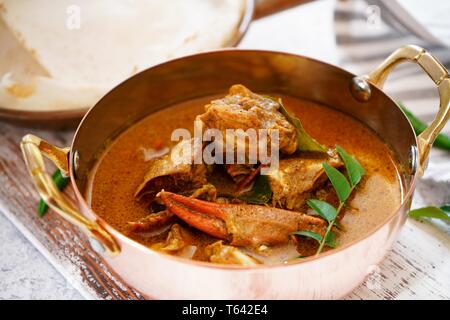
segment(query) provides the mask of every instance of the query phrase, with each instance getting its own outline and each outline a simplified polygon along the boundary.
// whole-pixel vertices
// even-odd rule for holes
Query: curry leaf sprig
[[[337,194],[339,200],[339,204],[337,208],[325,201],[314,199],[307,200],[307,204],[320,216],[327,221],[328,225],[325,233],[323,237],[319,234],[309,231],[299,231],[294,234],[311,238],[319,242],[319,246],[316,252],[316,256],[321,253],[325,245],[333,248],[336,246],[335,241],[335,235],[332,230],[332,229],[336,222],[336,218],[344,207],[347,200],[360,181],[365,173],[364,169],[355,158],[351,156],[343,149],[339,146],[336,146],[336,150],[344,163],[349,180],[340,171],[333,167],[328,162],[323,162],[322,165]]]
[[[60,170],[58,169],[52,174],[52,179],[55,184],[59,190],[63,190],[67,185],[69,181],[69,178],[63,176]],[[41,218],[42,217],[44,216],[48,208],[47,204],[41,199],[39,203],[38,210],[38,214]]]

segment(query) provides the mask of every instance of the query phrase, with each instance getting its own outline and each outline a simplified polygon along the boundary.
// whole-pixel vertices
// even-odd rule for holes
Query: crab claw
[[[164,191],[160,191],[159,195],[169,211],[174,214],[191,226],[212,236],[224,240],[228,240],[230,244],[237,246],[252,246],[256,247],[263,244],[270,245],[280,244],[288,242],[289,235],[296,231],[311,231],[319,234],[323,236],[326,228],[326,223],[320,218],[314,217],[303,213],[256,205],[236,204],[223,204],[204,201]]]

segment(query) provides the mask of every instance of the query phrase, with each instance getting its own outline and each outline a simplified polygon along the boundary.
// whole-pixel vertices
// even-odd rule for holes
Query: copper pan
[[[432,56],[423,49],[415,46],[404,46],[396,51],[382,64],[370,74],[360,77],[334,66],[305,57],[286,53],[248,50],[223,50],[184,57],[148,69],[132,77],[112,90],[86,114],[79,126],[70,148],[58,148],[32,135],[25,136],[21,144],[26,163],[40,196],[58,213],[84,230],[97,250],[102,250],[105,258],[113,269],[127,282],[150,298],[291,299],[317,299],[340,298],[360,284],[374,265],[380,262],[397,237],[409,211],[417,177],[423,174],[433,141],[450,117],[450,78],[447,70]],[[271,92],[311,100],[338,110],[359,120],[376,132],[389,144],[397,155],[401,166],[404,192],[403,201],[400,207],[362,239],[314,257],[283,265],[248,267],[218,265],[187,260],[152,251],[115,230],[92,211],[85,200],[87,176],[105,145],[126,129],[149,114],[178,102],[213,94],[222,94],[234,83],[242,83],[257,92]],[[435,119],[425,131],[417,138],[407,118],[392,99],[383,92],[383,84],[393,67],[406,60],[419,64],[436,85],[440,96],[440,105]],[[70,177],[78,204],[73,203],[57,190],[45,169],[42,154],[53,160]]]
[[[49,128],[74,127],[87,111],[90,106],[86,106],[86,108],[60,111],[27,111],[12,109],[0,106],[0,119],[5,119],[14,122],[18,124]],[[223,48],[237,46],[247,31],[252,21],[297,5],[312,1],[313,0],[243,0],[245,3],[245,10],[242,14],[240,22],[234,31],[232,38],[227,42],[223,44]]]

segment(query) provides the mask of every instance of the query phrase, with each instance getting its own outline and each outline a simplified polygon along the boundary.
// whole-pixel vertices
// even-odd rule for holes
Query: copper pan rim
[[[377,226],[363,237],[352,241],[345,245],[322,253],[318,257],[312,256],[293,262],[285,263],[281,263],[270,265],[246,266],[226,265],[192,260],[158,252],[147,247],[128,237],[121,233],[102,219],[91,210],[76,184],[73,168],[73,159],[72,148],[76,141],[78,132],[83,125],[84,121],[88,118],[90,113],[95,107],[94,105],[84,116],[79,125],[72,140],[69,158],[70,177],[72,185],[78,204],[104,225],[113,236],[120,240],[121,242],[139,249],[144,254],[151,254],[161,258],[197,266],[201,268],[205,267],[213,269],[242,271],[263,270],[271,270],[288,267],[293,268],[299,265],[327,258],[332,255],[336,255],[344,251],[349,248],[361,243],[370,238],[381,229],[387,225],[402,212],[408,201],[413,195],[415,189],[418,173],[414,171],[408,190],[403,193],[402,201],[398,208],[388,216]],[[238,53],[242,52],[249,53],[263,53],[283,55],[298,59],[302,59],[322,64],[328,67],[344,73],[355,78],[356,75],[346,70],[339,67],[313,58],[291,53],[267,50],[224,48],[185,56],[173,59],[151,67],[136,74],[132,77],[138,76],[141,73],[157,68],[162,68],[166,65],[181,60],[204,55],[219,54],[225,54],[228,52]],[[414,144],[417,148],[418,141],[411,124],[402,110],[403,118],[409,126],[411,134],[413,138]],[[382,90],[374,88],[380,92],[387,101],[396,102]],[[123,83],[123,82],[107,93],[107,95]],[[413,160],[418,163],[420,159],[416,158]],[[402,181],[402,187],[405,187]]]

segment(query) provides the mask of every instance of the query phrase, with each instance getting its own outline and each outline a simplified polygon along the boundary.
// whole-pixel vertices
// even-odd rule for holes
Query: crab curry
[[[112,226],[129,237],[154,250],[190,259],[215,263],[244,265],[275,264],[293,261],[343,246],[363,237],[380,225],[398,208],[402,200],[402,187],[397,161],[392,151],[374,132],[353,118],[328,107],[286,96],[276,97],[253,93],[242,85],[233,85],[225,97],[207,97],[189,101],[153,113],[118,136],[104,151],[91,174],[87,197],[93,210]],[[228,141],[218,139],[198,142],[195,138],[172,141],[172,132],[178,128],[185,128],[192,132],[198,125],[201,132],[212,129],[226,137],[227,130],[263,130],[266,142],[276,142],[278,154],[277,164],[263,162],[258,151],[256,158],[250,159],[252,145],[248,139]],[[227,146],[214,152],[235,161],[209,164],[204,161],[175,161],[176,155],[191,159],[198,153],[202,154],[212,144]],[[240,162],[235,155],[238,150],[242,151]],[[256,149],[266,148],[259,144]]]

